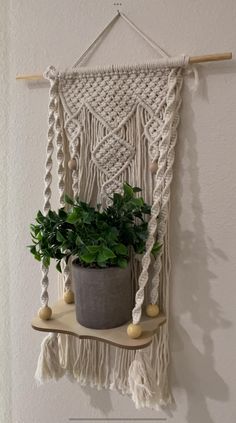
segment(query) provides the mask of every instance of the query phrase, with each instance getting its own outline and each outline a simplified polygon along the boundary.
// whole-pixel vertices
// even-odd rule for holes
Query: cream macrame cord
[[[51,208],[51,194],[52,172],[52,157],[54,149],[54,145],[53,145],[55,134],[55,112],[56,106],[55,102],[58,90],[58,81],[57,76],[53,67],[49,67],[45,74],[45,78],[49,79],[50,83],[49,98],[49,104],[48,109],[49,113],[48,122],[48,134],[47,138],[48,140],[46,154],[46,162],[45,166],[46,170],[44,181],[45,181],[44,196],[44,205],[43,209],[45,216]],[[44,307],[48,305],[48,284],[49,286],[48,274],[49,270],[42,264],[42,275],[41,284],[42,288],[41,293],[41,303]]]
[[[49,104],[49,121],[44,200],[44,214],[50,209],[51,192],[53,143],[54,139],[57,150],[57,164],[60,205],[64,207],[64,193],[70,193],[93,205],[98,203],[109,204],[109,196],[114,192],[121,192],[124,181],[141,188],[143,197],[151,206],[151,214],[148,226],[149,234],[141,264],[132,254],[130,259],[132,271],[132,289],[134,294],[135,304],[132,315],[133,324],[137,325],[140,321],[145,292],[150,303],[159,305],[168,318],[168,298],[170,263],[169,257],[168,236],[170,189],[173,173],[174,151],[177,138],[183,71],[189,60],[186,56],[170,57],[123,14],[117,14],[75,64],[73,70],[60,73],[50,66],[45,75],[50,81]],[[157,408],[170,402],[171,396],[168,386],[168,376],[167,372],[169,360],[168,339],[168,325],[164,324],[153,337],[151,345],[144,351],[134,351],[116,347],[92,339],[82,340],[71,335],[59,334],[51,334],[43,341],[36,373],[37,380],[41,383],[51,379],[57,379],[66,374],[83,385],[87,384],[93,387],[118,390],[124,394],[130,395],[137,408],[142,407]],[[120,16],[163,57],[154,62],[141,65],[109,66],[90,69],[78,66],[103,36],[117,20]],[[43,268],[42,290],[41,299],[43,305],[48,305],[48,270]],[[156,240],[162,245],[159,255],[151,266],[151,251]],[[70,266],[64,266],[65,292],[71,289]],[[158,167],[153,175],[150,170],[152,162]],[[73,170],[67,168],[69,160],[73,160]]]

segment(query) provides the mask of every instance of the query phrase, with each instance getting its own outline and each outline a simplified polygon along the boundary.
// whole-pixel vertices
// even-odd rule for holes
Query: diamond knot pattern
[[[104,172],[110,180],[111,179],[118,175],[117,174],[125,169],[129,164],[135,154],[135,150],[123,139],[115,134],[108,134],[106,137],[102,138],[92,153],[92,157],[98,168]]]

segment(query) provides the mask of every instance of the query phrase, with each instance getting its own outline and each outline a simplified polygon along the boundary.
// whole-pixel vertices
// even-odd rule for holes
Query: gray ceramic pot
[[[122,325],[131,319],[132,311],[131,273],[130,265],[124,269],[116,267],[103,269],[95,268],[83,268],[74,261],[72,263],[72,272],[75,294],[76,317],[78,322],[85,327],[96,329],[108,329]]]

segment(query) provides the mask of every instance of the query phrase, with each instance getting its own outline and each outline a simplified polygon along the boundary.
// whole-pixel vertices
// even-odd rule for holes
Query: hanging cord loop
[[[151,39],[140,29],[124,14],[118,11],[116,15],[114,17],[105,27],[98,35],[95,39],[91,44],[79,58],[73,66],[73,68],[75,68],[81,65],[81,64],[88,55],[102,38],[104,34],[108,32],[113,26],[117,21],[121,17],[135,32],[139,34],[141,38],[147,42],[153,49],[159,53],[162,57],[171,59],[169,55],[156,43]]]

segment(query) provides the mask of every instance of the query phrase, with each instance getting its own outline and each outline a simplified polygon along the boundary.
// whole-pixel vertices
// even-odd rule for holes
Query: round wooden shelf
[[[33,329],[40,331],[61,333],[73,335],[83,339],[93,339],[111,344],[120,347],[128,349],[141,349],[146,347],[151,344],[153,335],[157,332],[160,326],[166,322],[166,317],[162,314],[154,318],[150,318],[143,315],[140,323],[142,327],[143,332],[139,339],[130,339],[127,334],[127,327],[130,322],[122,326],[106,330],[90,329],[79,324],[76,319],[75,312],[75,304],[66,304],[63,300],[59,300],[52,308],[53,312],[51,320],[43,321],[37,316],[33,318],[32,325]]]

